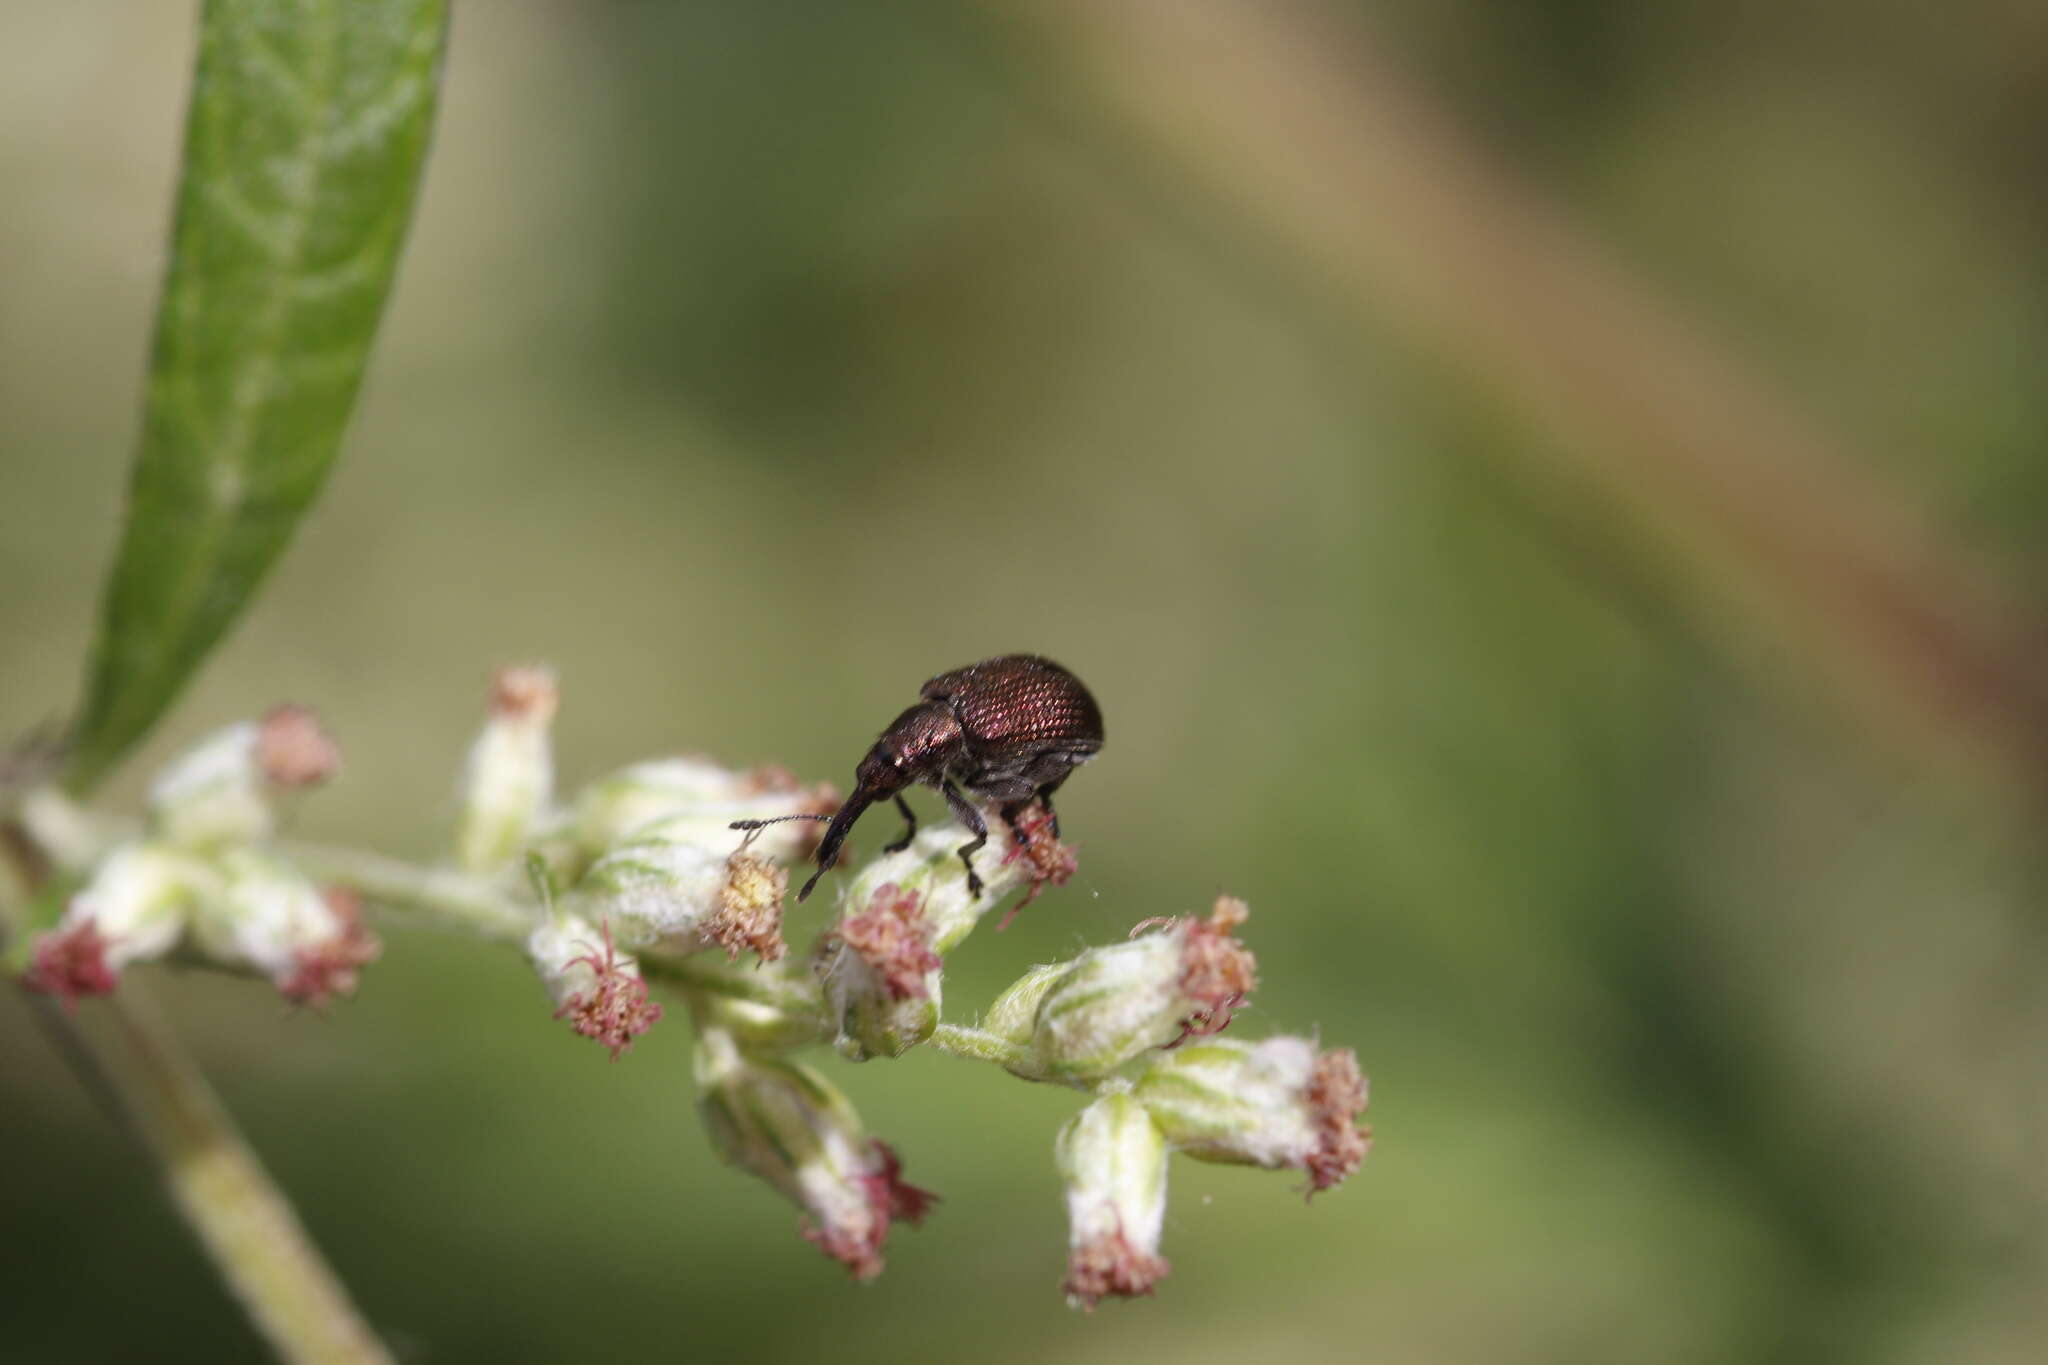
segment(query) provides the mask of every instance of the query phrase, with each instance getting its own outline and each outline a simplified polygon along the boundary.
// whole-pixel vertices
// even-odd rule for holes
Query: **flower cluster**
[[[222,729],[167,766],[150,786],[142,831],[103,850],[96,847],[77,814],[50,795],[24,806],[24,818],[46,848],[78,857],[84,877],[53,928],[34,939],[22,980],[28,989],[57,996],[73,1008],[80,997],[110,993],[127,966],[181,952],[216,965],[263,974],[291,1002],[316,1006],[354,992],[361,968],[379,955],[379,943],[362,922],[355,896],[338,888],[322,888],[298,871],[274,846],[279,821],[296,794],[326,781],[339,767],[338,749],[310,710],[282,705],[259,720]]]
[[[85,814],[52,795],[23,806],[36,840],[78,878],[60,919],[19,961],[25,985],[71,1000],[111,990],[128,965],[174,953],[265,974],[288,999],[314,1004],[350,992],[378,945],[362,923],[357,896],[438,915],[522,948],[561,1021],[618,1060],[664,1016],[663,992],[690,1017],[698,1109],[718,1155],[773,1187],[798,1208],[800,1234],[861,1281],[880,1273],[891,1228],[924,1221],[938,1197],[906,1181],[895,1148],[868,1133],[847,1097],[796,1055],[824,1043],[851,1061],[899,1057],[921,1047],[998,1063],[1014,1075],[1089,1096],[1054,1143],[1069,1215],[1066,1297],[1078,1307],[1151,1293],[1170,1268],[1161,1253],[1171,1156],[1302,1172],[1309,1194],[1333,1188],[1357,1169],[1367,1152],[1366,1085],[1353,1053],[1298,1036],[1224,1037],[1258,983],[1243,900],[1221,896],[1207,914],[1140,921],[1127,939],[1029,968],[969,1026],[944,1021],[946,960],[995,911],[997,928],[1076,869],[1044,806],[984,811],[988,833],[969,873],[961,824],[936,824],[834,879],[836,906],[803,951],[790,951],[784,921],[791,868],[816,854],[820,823],[839,803],[830,786],[805,786],[781,768],[734,769],[699,755],[636,762],[559,797],[550,732],[561,698],[551,670],[528,664],[499,671],[465,768],[447,866],[412,870],[378,859],[325,863],[350,889],[318,886],[274,838],[284,803],[335,770],[335,749],[309,713],[292,707],[213,736],[158,777],[141,830],[106,839]]]

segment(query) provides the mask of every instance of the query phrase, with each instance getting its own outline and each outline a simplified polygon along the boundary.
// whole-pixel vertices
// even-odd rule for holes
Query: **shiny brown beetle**
[[[1035,798],[1046,808],[1052,838],[1060,833],[1051,797],[1073,769],[1101,749],[1104,733],[1100,711],[1092,695],[1074,675],[1052,661],[1030,654],[993,658],[931,678],[920,690],[921,701],[896,717],[857,766],[856,788],[833,817],[815,853],[817,869],[797,894],[802,902],[835,862],[848,833],[868,806],[891,796],[908,824],[904,834],[884,850],[892,853],[909,846],[918,821],[900,793],[913,782],[937,787],[955,815],[977,836],[957,850],[966,867],[970,892],[979,897],[983,885],[971,858],[988,841],[984,815],[961,789],[999,805],[1000,813],[1018,840],[1029,838],[1018,828],[1017,817]],[[755,828],[772,821],[741,821],[733,828]]]

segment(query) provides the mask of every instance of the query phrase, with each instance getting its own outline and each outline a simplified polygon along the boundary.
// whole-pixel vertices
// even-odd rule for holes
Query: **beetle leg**
[[[952,811],[977,837],[959,848],[958,854],[966,868],[969,889],[972,897],[979,898],[984,885],[973,867],[972,857],[987,841],[987,826],[979,810],[965,798],[949,778],[942,783],[941,791]]]
[[[882,849],[883,853],[894,853],[902,851],[910,845],[917,831],[917,821],[914,813],[905,800],[899,792],[894,798],[895,804],[906,820],[906,829],[899,838]]]
[[[1001,816],[1010,829],[1014,841],[1021,849],[1030,843],[1030,832],[1019,823],[1019,817],[1031,802],[1027,800],[1006,803],[1001,808]]]
[[[1050,833],[1056,842],[1060,837],[1060,828],[1059,819],[1053,804],[1053,793],[1066,779],[1066,773],[1039,788],[1037,796],[1048,817]]]

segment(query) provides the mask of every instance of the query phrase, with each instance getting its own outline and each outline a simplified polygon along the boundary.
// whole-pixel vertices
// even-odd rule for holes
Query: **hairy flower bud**
[[[1142,926],[1129,942],[1091,949],[1074,959],[1057,978],[1044,985],[1032,1020],[1027,1059],[1010,1069],[1038,1079],[1065,1080],[1101,1077],[1146,1051],[1222,1030],[1255,984],[1255,959],[1231,933],[1248,915],[1242,901],[1223,896],[1208,919],[1185,917]],[[1005,1005],[1006,1018],[1018,1014],[1020,1005]]]
[[[1170,1268],[1159,1253],[1166,1199],[1167,1141],[1145,1109],[1126,1093],[1104,1095],[1065,1124],[1056,1141],[1056,1157],[1066,1189],[1070,1229],[1069,1267],[1063,1286],[1071,1305],[1092,1310],[1102,1297],[1149,1295]]]
[[[817,967],[830,1014],[838,1023],[838,1048],[856,1061],[878,1056],[897,1056],[929,1038],[937,1027],[941,1000],[941,960],[933,945],[935,927],[925,910],[926,896],[892,883],[882,883],[867,900],[844,913],[832,938],[826,942]]]
[[[807,789],[784,769],[731,770],[701,757],[681,757],[637,763],[590,784],[577,797],[570,832],[588,856],[596,856],[622,842],[648,839],[692,843],[723,852],[736,848],[740,838],[730,827],[732,822],[801,813],[829,814],[838,806],[838,794],[828,783]],[[757,855],[779,862],[802,861],[815,847],[823,826],[806,820],[762,828],[747,843]]]
[[[518,852],[534,834],[552,799],[553,763],[550,732],[560,695],[553,671],[541,664],[502,667],[494,676],[488,719],[469,753],[461,790],[461,811],[455,841],[457,863],[472,873],[498,873],[512,866]]]
[[[955,948],[1006,894],[1023,886],[1033,893],[1046,879],[1044,867],[1070,866],[1047,831],[1033,841],[1044,848],[1038,859],[1022,855],[1004,821],[990,820],[988,846],[975,856],[986,883],[979,898],[972,894],[958,849],[970,838],[962,826],[952,821],[922,830],[906,848],[871,859],[845,886],[840,922],[822,950],[817,969],[839,1027],[838,1048],[854,1059],[899,1055],[929,1038],[939,1023],[943,955]]]
[[[353,894],[323,891],[282,858],[257,848],[231,847],[219,853],[220,894],[199,903],[191,922],[196,946],[219,963],[251,967],[269,977],[283,995],[295,1003],[317,1005],[354,991],[361,967],[376,958],[381,947],[361,921]]]
[[[608,921],[601,928],[575,914],[557,915],[531,932],[527,945],[528,955],[557,1006],[555,1018],[568,1020],[574,1032],[606,1046],[614,1062],[661,1017],[663,1007],[650,999],[647,985],[632,958],[617,953]]]
[[[152,834],[191,849],[264,839],[275,831],[274,801],[279,795],[327,780],[338,766],[338,751],[310,708],[287,704],[273,709],[257,722],[239,723],[216,732],[167,765],[153,781],[147,800]]]
[[[992,1002],[980,1023],[982,1029],[1014,1045],[1023,1046],[1031,1043],[1039,1008],[1049,990],[1064,976],[1073,964],[1069,962],[1034,965]]]
[[[818,1073],[797,1063],[748,1058],[725,1031],[714,1027],[703,1030],[695,1056],[701,1115],[722,1158],[769,1182],[806,1212],[802,1234],[859,1279],[873,1278],[883,1268],[882,1248],[892,1221],[920,1223],[937,1196],[901,1181],[899,1163],[889,1146],[867,1137],[850,1103]]]
[[[1319,1052],[1311,1039],[1277,1036],[1255,1043],[1215,1038],[1159,1055],[1138,1079],[1133,1091],[1174,1147],[1200,1159],[1308,1172],[1311,1194],[1335,1186],[1359,1166],[1369,1147],[1369,1130],[1361,1130],[1356,1120],[1366,1107],[1367,1091],[1354,1054],[1348,1049]]]
[[[649,839],[622,844],[594,862],[574,889],[574,905],[586,918],[611,922],[622,945],[632,949],[653,948],[668,954],[687,954],[715,946],[723,948],[731,961],[744,950],[753,950],[763,962],[779,960],[787,950],[780,931],[788,871],[747,847],[723,854],[695,844]]]
[[[81,996],[110,993],[127,964],[160,958],[180,940],[198,903],[221,895],[221,880],[208,862],[173,845],[155,842],[132,842],[117,848],[101,862],[86,885],[71,899],[56,929],[38,939],[24,984],[30,989],[62,997],[69,1004]]]

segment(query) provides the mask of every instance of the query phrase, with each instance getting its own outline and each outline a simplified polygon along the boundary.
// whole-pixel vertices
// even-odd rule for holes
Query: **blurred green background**
[[[1082,875],[954,960],[948,1006],[984,1001],[1026,965],[1240,893],[1264,982],[1243,1031],[1310,1030],[1357,1050],[1373,1082],[1376,1150],[1351,1184],[1305,1209],[1289,1177],[1177,1164],[1159,1300],[1073,1315],[1058,1300],[1065,1231],[1049,1143],[1074,1098],[936,1055],[830,1070],[945,1206],[862,1288],[795,1238],[793,1210],[712,1158],[689,1106],[687,1029],[678,1015],[614,1067],[552,1020],[541,988],[512,956],[399,930],[353,1006],[289,1018],[263,987],[193,975],[160,984],[212,1075],[373,1320],[407,1358],[438,1362],[609,1358],[1060,1361],[2036,1361],[2047,1336],[2048,930],[2038,838],[2009,802],[1835,697],[1804,640],[1723,619],[1610,514],[1541,478],[1543,435],[1393,325],[1340,326],[1254,242],[1132,165],[984,13],[941,6],[466,4],[461,8],[420,216],[355,428],[329,492],[251,615],[107,798],[131,804],[150,766],[207,728],[289,697],[319,706],[346,746],[346,778],[301,812],[301,832],[431,858],[493,663],[544,656],[565,678],[558,756],[568,781],[679,748],[845,781],[868,740],[930,673],[999,651],[1042,650],[1084,675],[1106,708],[1109,748],[1061,797]],[[1708,334],[1728,344],[2022,593],[2048,585],[2039,521],[2048,507],[2048,27],[2035,7],[1387,0],[1352,14],[1391,60]],[[130,459],[190,63],[192,4],[14,0],[0,10],[0,736],[63,712],[74,693]],[[13,992],[0,992],[0,1356],[9,1361],[229,1360],[259,1351],[135,1156],[51,1053]]]

